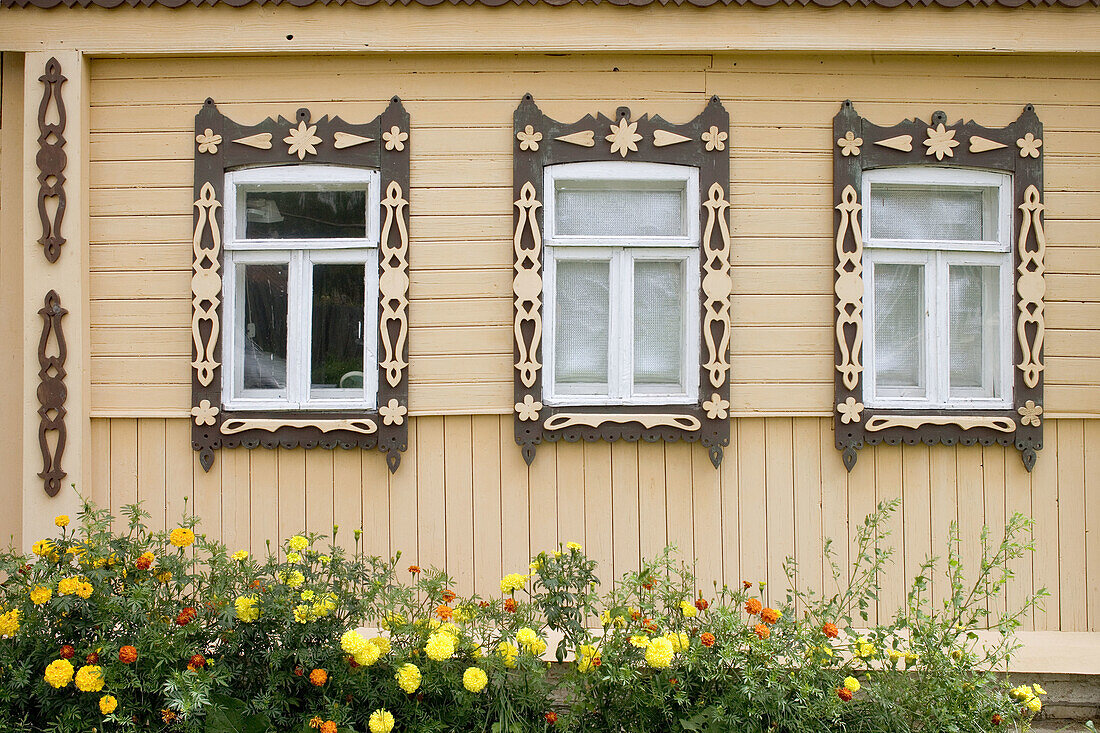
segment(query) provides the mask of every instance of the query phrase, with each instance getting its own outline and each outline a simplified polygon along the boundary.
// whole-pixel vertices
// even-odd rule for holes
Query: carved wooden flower
[[[705,148],[708,151],[721,151],[725,149],[725,142],[728,137],[728,133],[724,131],[720,131],[717,126],[711,126],[709,130],[701,135],[701,139],[706,143]]]
[[[953,157],[953,148],[961,144],[954,138],[956,131],[955,129],[947,130],[942,122],[935,129],[931,128],[927,128],[928,138],[923,142],[928,149],[925,155],[934,156],[940,161],[945,157]]]
[[[398,126],[392,126],[390,130],[382,134],[382,137],[385,142],[385,149],[390,150],[403,151],[405,147],[404,143],[409,137],[408,133],[401,131]]]
[[[861,421],[861,414],[864,409],[863,403],[856,401],[854,397],[849,396],[844,403],[837,404],[837,410],[840,415],[842,424],[857,423]]]
[[[841,147],[841,152],[843,156],[858,156],[860,153],[860,148],[863,143],[862,137],[856,137],[852,131],[848,131],[843,138],[837,139],[837,145]]]
[[[642,136],[636,132],[638,126],[637,122],[629,123],[624,116],[617,124],[613,123],[609,126],[611,133],[604,138],[611,143],[611,154],[620,153],[625,158],[630,151],[638,151],[637,142],[641,140]]]
[[[194,419],[196,425],[214,425],[216,421],[216,417],[219,413],[219,408],[212,405],[209,400],[203,398],[197,406],[193,406],[190,412]]]
[[[222,142],[222,136],[219,134],[214,134],[212,128],[206,128],[202,134],[196,136],[196,141],[198,144],[198,152],[203,153],[216,154],[219,146]]]
[[[519,420],[524,421],[537,421],[539,417],[539,413],[543,406],[542,401],[535,400],[531,394],[525,394],[523,402],[515,403],[514,408],[518,415]]]
[[[713,393],[709,400],[704,401],[702,405],[706,411],[708,419],[726,419],[729,414],[730,403],[717,393]]]
[[[1032,425],[1038,428],[1041,424],[1040,417],[1043,413],[1043,407],[1037,404],[1032,400],[1027,400],[1024,406],[1018,408],[1018,412],[1021,416],[1021,423],[1024,425]]]
[[[1020,157],[1027,157],[1038,158],[1040,154],[1039,148],[1043,145],[1043,141],[1034,137],[1033,133],[1027,132],[1024,137],[1017,140],[1017,144],[1020,149]]]
[[[297,154],[300,160],[304,160],[306,153],[316,155],[317,151],[315,145],[322,142],[321,138],[316,135],[317,125],[307,126],[304,121],[300,121],[297,128],[290,128],[288,136],[283,141],[289,145],[288,155],[293,155]]]
[[[391,398],[387,404],[379,408],[379,414],[383,419],[384,425],[401,425],[404,421],[404,417],[408,411],[407,407],[401,405],[397,399]]]
[[[532,125],[526,125],[525,129],[515,135],[520,142],[519,146],[521,150],[537,151],[539,148],[539,142],[543,137],[542,132],[536,132]]]

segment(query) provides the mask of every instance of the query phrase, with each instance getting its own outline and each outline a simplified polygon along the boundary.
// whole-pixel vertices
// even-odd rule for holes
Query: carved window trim
[[[633,118],[628,107],[618,107],[614,120],[598,113],[567,124],[546,116],[528,93],[514,113],[513,164],[514,224],[513,252],[514,340],[514,437],[528,465],[534,460],[536,448],[543,441],[702,441],[708,448],[712,463],[717,467],[729,442],[730,421],[731,247],[729,216],[729,156],[727,148],[729,116],[719,99],[713,96],[700,114],[684,124],[670,124],[658,116]],[[556,164],[620,160],[693,166],[699,173],[699,320],[700,347],[698,399],[692,404],[580,405],[545,405],[543,399],[543,308],[545,167]]]
[[[192,304],[193,361],[192,366],[192,444],[205,471],[213,466],[215,451],[223,447],[377,448],[384,453],[390,472],[396,471],[408,441],[409,116],[396,96],[379,116],[365,124],[349,124],[338,117],[313,119],[309,109],[298,109],[294,120],[270,117],[256,125],[243,125],[223,115],[209,98],[196,116]],[[226,410],[222,400],[222,340],[223,306],[225,173],[247,166],[283,166],[300,164],[346,166],[378,171],[380,178],[378,276],[377,408],[368,410]]]
[[[851,471],[864,444],[1014,445],[1030,472],[1042,447],[1045,236],[1043,220],[1042,126],[1031,104],[1026,106],[1017,120],[1002,128],[985,128],[971,121],[948,124],[944,112],[933,113],[930,123],[914,118],[890,127],[879,126],[858,115],[850,101],[845,101],[833,121],[834,195],[835,208],[834,281],[835,328],[834,419],[837,446],[847,470]],[[863,398],[863,259],[862,210],[863,172],[879,168],[927,165],[990,170],[1012,174],[1012,312],[1004,315],[1013,320],[1013,397],[1010,409],[895,409],[866,407]]]

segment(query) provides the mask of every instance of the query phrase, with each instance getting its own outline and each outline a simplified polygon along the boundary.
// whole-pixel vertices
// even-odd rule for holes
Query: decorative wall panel
[[[514,234],[513,247],[515,439],[528,465],[534,460],[536,448],[543,440],[700,441],[708,447],[712,463],[717,467],[729,442],[731,295],[729,200],[728,112],[715,96],[698,116],[683,124],[672,124],[657,116],[632,117],[629,108],[619,107],[613,120],[599,113],[568,124],[549,118],[526,94],[514,114],[513,161]],[[545,254],[543,244],[544,167],[554,164],[622,160],[694,166],[698,171],[702,202],[698,213],[700,237],[700,321],[699,395],[695,404],[639,405],[630,407],[545,405],[543,399],[543,268]]]
[[[61,88],[68,79],[61,72],[61,66],[56,58],[51,57],[45,67],[45,73],[38,79],[44,84],[37,119],[39,129],[37,161],[39,189],[37,203],[43,233],[37,242],[43,247],[44,255],[49,262],[56,262],[66,241],[60,232],[66,208],[65,179],[64,172],[67,160],[64,148],[66,141],[64,135],[67,119]],[[48,205],[51,201],[55,204],[52,208]]]
[[[890,127],[879,127],[857,114],[851,102],[846,100],[834,119],[835,278],[835,433],[837,446],[849,471],[855,466],[858,450],[866,444],[1000,444],[1017,448],[1029,472],[1042,446],[1044,303],[1044,255],[1042,139],[1043,129],[1032,105],[1027,105],[1016,121],[1003,128],[985,128],[971,121],[949,124],[943,111],[934,113],[929,123],[915,118]],[[864,405],[863,354],[863,240],[861,191],[864,171],[878,168],[932,164],[1001,171],[1013,175],[1013,314],[1005,314],[1013,319],[1013,405],[1008,410],[927,410],[873,409]]]
[[[407,447],[408,413],[409,116],[396,96],[382,114],[366,124],[350,124],[338,117],[314,119],[309,109],[299,109],[293,122],[281,117],[267,119],[256,125],[243,125],[224,116],[209,98],[196,117],[192,302],[192,445],[206,471],[213,465],[216,450],[222,447],[377,448],[385,453],[389,469],[395,472]],[[340,165],[379,170],[381,178],[378,315],[378,390],[375,410],[291,411],[227,410],[222,402],[222,291],[225,172],[242,167],[295,165],[300,163]]]
[[[37,395],[40,406],[39,442],[43,461],[43,470],[37,475],[44,480],[44,489],[47,495],[54,496],[58,493],[66,473],[61,466],[66,444],[67,433],[65,423],[67,390],[65,385],[67,348],[62,327],[62,319],[68,312],[61,304],[60,297],[56,291],[52,290],[45,295],[43,308],[38,311],[43,320],[42,329],[38,350],[39,372],[39,383]]]

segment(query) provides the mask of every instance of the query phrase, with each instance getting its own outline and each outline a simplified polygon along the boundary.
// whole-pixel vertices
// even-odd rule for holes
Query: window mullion
[[[935,386],[929,397],[934,404],[948,404],[950,397],[950,310],[949,263],[945,253],[938,252],[933,254],[932,265],[933,278],[928,278],[933,282],[930,304],[933,319],[929,325],[934,327],[934,338],[929,341],[933,344],[929,361],[930,374],[934,376],[934,380],[928,380]],[[938,370],[935,365],[943,365]]]
[[[610,358],[611,368],[613,375],[612,397],[623,400],[628,400],[632,396],[633,352],[633,257],[629,248],[624,247],[617,250],[613,256],[614,280],[614,287],[617,292],[612,292],[612,309],[611,326],[613,333],[611,344],[613,348]]]
[[[292,375],[288,380],[288,400],[293,407],[301,408],[308,397],[308,371],[307,364],[310,351],[310,332],[309,323],[311,319],[312,301],[310,294],[310,263],[305,251],[299,250],[291,254],[291,277],[289,301],[291,312],[288,316],[288,370]]]

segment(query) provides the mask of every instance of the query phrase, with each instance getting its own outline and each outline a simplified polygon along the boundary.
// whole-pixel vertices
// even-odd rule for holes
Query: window
[[[699,210],[698,170],[685,166],[624,162],[592,162],[548,166],[545,170],[547,191],[546,280],[546,404],[639,404],[692,403],[698,400],[698,308],[699,270],[698,217],[688,214]]]
[[[868,407],[1005,408],[1012,404],[1011,325],[1012,307],[1011,204],[1012,178],[1009,174],[957,169],[911,167],[877,169],[863,174],[863,195],[867,209],[863,259],[865,282],[865,402]]]
[[[325,166],[301,165],[241,170],[226,174],[226,268],[223,390],[226,409],[352,409],[373,407],[377,390],[376,339],[378,224],[378,172]]]

